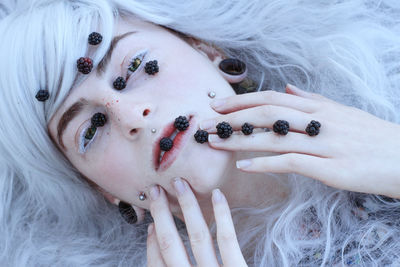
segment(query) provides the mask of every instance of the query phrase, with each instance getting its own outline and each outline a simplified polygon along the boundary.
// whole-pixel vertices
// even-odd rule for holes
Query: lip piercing
[[[151,130],[152,133],[156,133],[156,129],[154,128],[152,129]]]
[[[216,94],[214,91],[210,91],[208,94],[209,97],[211,98],[215,98]]]
[[[139,195],[139,200],[142,201],[146,200],[147,198],[146,194],[143,192],[142,191]]]

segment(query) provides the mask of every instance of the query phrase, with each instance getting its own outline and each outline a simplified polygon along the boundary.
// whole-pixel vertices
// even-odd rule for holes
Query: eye
[[[82,131],[79,143],[79,152],[83,154],[86,152],[90,145],[93,141],[96,135],[97,131],[97,127],[93,126],[86,128]]]
[[[131,59],[128,64],[127,69],[126,80],[125,78],[126,82],[132,74],[137,71],[141,69],[143,65],[142,64],[147,53],[147,51],[141,51],[131,58]]]

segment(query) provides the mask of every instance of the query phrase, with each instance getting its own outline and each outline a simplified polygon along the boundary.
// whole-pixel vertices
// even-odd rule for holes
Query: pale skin
[[[65,151],[54,141],[74,166],[84,175],[97,184],[99,189],[110,202],[117,204],[121,199],[131,204],[141,218],[145,209],[150,209],[155,224],[150,225],[148,239],[148,266],[191,266],[172,219],[172,214],[185,221],[196,261],[199,266],[218,266],[208,225],[215,220],[217,227],[217,239],[224,266],[246,266],[237,241],[228,205],[235,207],[267,205],[286,197],[285,176],[280,180],[272,179],[267,173],[272,172],[283,173],[294,172],[320,180],[329,185],[350,190],[398,197],[399,185],[395,178],[400,174],[397,168],[399,146],[398,139],[399,126],[379,119],[362,111],[344,106],[317,95],[312,95],[294,88],[287,89],[287,93],[263,92],[236,96],[229,84],[230,78],[222,75],[217,67],[223,56],[206,45],[198,47],[181,39],[164,29],[138,20],[117,23],[115,36],[134,30],[138,32],[130,35],[118,44],[104,74],[99,76],[93,71],[82,84],[72,89],[71,93],[49,123],[49,131],[53,140],[57,140],[57,124],[63,112],[78,99],[87,98],[89,105],[67,128],[64,138]],[[209,144],[198,144],[192,139],[185,145],[176,161],[164,173],[156,172],[151,163],[152,156],[151,152],[157,136],[149,132],[153,128],[161,129],[177,116],[189,113],[194,115],[193,132],[202,126],[201,122],[213,119],[213,123],[227,120],[237,131],[245,121],[257,127],[270,127],[277,119],[284,119],[290,122],[292,131],[285,137],[277,136],[272,133],[258,132],[250,136],[234,135],[223,142],[212,142],[212,135]],[[112,86],[113,80],[121,74],[126,59],[143,49],[148,49],[148,60],[158,59],[161,71],[152,77],[140,71],[122,92],[117,92]],[[107,115],[107,122],[85,155],[78,153],[77,137],[95,112],[101,112]],[[321,134],[313,138],[304,134],[304,128],[311,119],[321,121]],[[255,157],[255,150],[264,155],[276,152],[282,155],[256,158],[248,169],[236,168],[236,161]],[[226,104],[213,109],[208,93],[212,87],[218,98],[227,98]],[[175,181],[183,181],[185,191],[178,193]],[[148,199],[142,202],[137,197],[141,191],[146,192]],[[351,122],[352,128],[342,128],[343,118]],[[225,192],[217,202],[219,191]],[[392,162],[382,155],[389,155]],[[371,164],[365,164],[365,160],[371,160]],[[379,129],[370,132],[364,129]]]

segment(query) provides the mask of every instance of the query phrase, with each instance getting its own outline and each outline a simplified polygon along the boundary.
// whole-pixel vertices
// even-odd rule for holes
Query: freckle
[[[118,103],[119,101],[120,100],[115,101]]]

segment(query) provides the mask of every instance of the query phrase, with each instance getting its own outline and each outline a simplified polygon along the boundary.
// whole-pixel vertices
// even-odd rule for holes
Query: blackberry
[[[319,134],[319,129],[321,126],[321,124],[317,121],[313,120],[307,125],[306,130],[307,134],[310,136],[314,136]]]
[[[159,145],[160,143],[160,149],[163,151],[168,151],[173,147],[173,143],[172,139],[168,138],[169,137],[165,137],[161,139]]]
[[[243,134],[248,135],[252,134],[254,127],[254,126],[246,122],[246,124],[245,122],[242,126],[242,130]]]
[[[177,130],[181,131],[185,131],[189,126],[189,122],[185,116],[180,116],[175,119],[174,126]]]
[[[89,74],[91,71],[93,67],[93,63],[91,59],[86,57],[82,57],[77,60],[77,65],[78,71],[79,71],[84,74]]]
[[[194,136],[195,140],[199,143],[204,143],[208,141],[208,132],[203,130],[198,130],[195,134]]]
[[[91,119],[92,126],[99,127],[105,126],[103,125],[105,124],[107,120],[105,115],[101,113],[96,113],[96,115],[95,113]]]
[[[126,86],[126,82],[124,78],[122,77],[118,77],[113,83],[113,87],[118,90],[121,90],[125,88]]]
[[[49,98],[49,94],[48,90],[39,90],[36,95],[37,96],[35,96],[38,101],[43,101],[41,102],[45,101]]]
[[[233,132],[232,127],[228,124],[230,123],[225,122],[221,122],[216,126],[217,130],[217,133],[220,138],[227,138],[231,136]]]
[[[150,75],[153,75],[159,71],[158,63],[157,60],[152,60],[154,61],[150,61],[146,63],[145,68],[145,72]]]
[[[93,32],[89,35],[88,40],[89,44],[94,45],[99,45],[97,44],[101,43],[103,37],[102,36],[102,35],[96,32]]]
[[[273,131],[281,135],[286,135],[288,133],[289,129],[289,123],[287,121],[283,120],[279,120],[275,122],[273,126]]]

